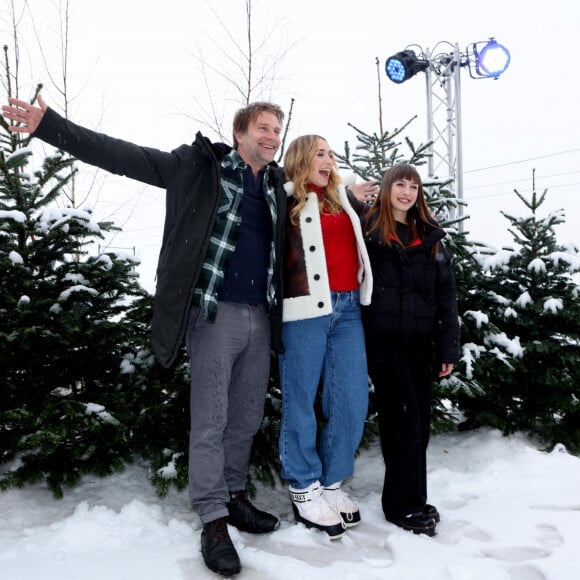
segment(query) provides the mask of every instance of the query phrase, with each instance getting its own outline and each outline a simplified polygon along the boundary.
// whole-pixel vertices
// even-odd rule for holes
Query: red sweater
[[[321,225],[330,287],[331,291],[352,291],[359,288],[357,273],[359,265],[356,242],[352,225],[346,212],[342,211],[338,214],[321,214]]]

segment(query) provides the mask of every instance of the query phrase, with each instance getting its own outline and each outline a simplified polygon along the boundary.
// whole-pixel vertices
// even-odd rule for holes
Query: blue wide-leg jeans
[[[361,440],[368,408],[368,379],[364,337],[361,320],[359,290],[350,292],[332,292],[333,313],[329,315],[305,320],[285,322],[282,329],[285,354],[279,355],[279,366],[282,395],[282,413],[279,446],[283,477],[294,488],[303,489],[318,480],[324,485],[330,485],[353,475],[355,454]],[[322,383],[322,411],[325,422],[318,441],[315,401],[321,379]]]

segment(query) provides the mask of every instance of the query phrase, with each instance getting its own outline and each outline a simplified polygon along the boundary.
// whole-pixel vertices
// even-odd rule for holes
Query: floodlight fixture
[[[473,54],[473,59],[468,58],[470,74],[473,78],[492,78],[497,79],[508,67],[511,61],[511,57],[507,48],[500,44],[492,37],[487,41],[472,43],[468,49],[468,54],[470,47]]]
[[[387,59],[385,66],[387,76],[392,81],[398,84],[402,83],[410,78],[419,72],[426,70],[429,66],[428,60],[418,58],[415,52],[410,49],[406,49],[395,54]]]
[[[492,37],[486,41],[470,43],[463,52],[457,44],[442,41],[436,44],[434,50],[424,50],[418,45],[411,45],[387,59],[385,66],[387,76],[394,83],[401,84],[419,72],[425,72],[427,92],[427,136],[429,143],[428,172],[429,178],[444,179],[449,175],[451,189],[456,195],[459,202],[456,210],[459,223],[459,231],[463,231],[463,175],[462,142],[461,89],[460,73],[462,68],[467,68],[472,78],[488,78],[497,79],[508,68],[511,58],[508,50]],[[418,46],[418,51],[411,50],[413,46]]]

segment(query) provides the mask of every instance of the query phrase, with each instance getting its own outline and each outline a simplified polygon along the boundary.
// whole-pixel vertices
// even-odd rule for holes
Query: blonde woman
[[[316,134],[298,137],[289,145],[284,162],[288,199],[283,274],[283,321],[282,336],[284,352],[278,356],[282,394],[282,418],[279,444],[283,478],[288,481],[293,510],[297,521],[326,532],[332,540],[341,537],[346,528],[360,523],[360,510],[341,488],[341,481],[353,475],[355,454],[361,439],[368,406],[368,378],[360,304],[369,304],[372,290],[372,279],[359,216],[350,203],[338,173],[334,156],[326,140]],[[315,404],[320,381],[322,383],[321,406],[324,424],[319,435]]]

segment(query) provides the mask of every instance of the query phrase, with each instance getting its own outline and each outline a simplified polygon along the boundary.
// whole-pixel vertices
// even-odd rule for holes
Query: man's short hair
[[[236,137],[235,138],[236,133],[245,133],[247,130],[250,123],[256,120],[259,115],[264,112],[275,114],[281,126],[283,123],[285,115],[281,108],[277,105],[269,102],[255,102],[237,111],[234,117],[233,124],[233,138],[234,148],[237,149],[238,145]]]

